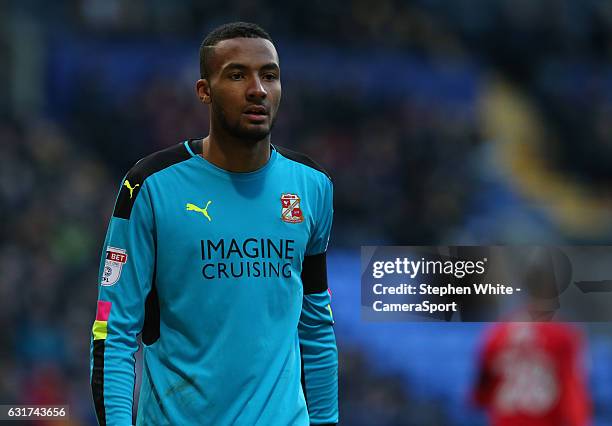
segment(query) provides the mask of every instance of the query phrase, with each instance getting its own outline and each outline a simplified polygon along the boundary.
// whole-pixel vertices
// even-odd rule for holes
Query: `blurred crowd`
[[[194,94],[199,40],[216,24],[239,19],[260,23],[278,42],[286,86],[272,142],[308,154],[329,171],[335,186],[335,218],[331,249],[354,249],[367,244],[511,243],[516,242],[610,243],[612,200],[607,189],[612,177],[612,4],[595,0],[393,1],[336,3],[317,1],[312,2],[75,0],[59,2],[26,0],[0,2],[0,89],[8,95],[0,97],[0,369],[0,402],[56,403],[69,400],[77,423],[94,420],[87,382],[89,339],[96,293],[99,254],[121,177],[141,156],[188,138],[206,135],[208,115]],[[395,378],[358,375],[368,362],[358,350],[344,353],[341,380],[342,404],[354,414],[349,424],[409,424],[410,395]],[[190,72],[156,73],[155,65],[146,73],[124,72],[109,83],[101,68],[71,66],[106,52],[102,62],[124,64],[139,60],[134,42],[167,52],[166,44],[192,46]],[[452,424],[433,407],[420,406],[424,424]],[[73,54],[84,50],[63,48],[77,42],[86,48],[82,58]],[[561,186],[564,203],[549,197]],[[171,69],[174,57],[156,59]],[[378,423],[370,422],[372,413],[379,413]],[[340,349],[349,343],[339,334]],[[605,219],[580,221],[577,216]],[[63,90],[72,84],[72,96]]]

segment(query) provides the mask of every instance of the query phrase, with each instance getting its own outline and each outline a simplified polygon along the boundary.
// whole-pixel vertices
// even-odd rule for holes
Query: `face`
[[[249,141],[259,141],[268,136],[274,124],[281,97],[280,71],[278,57],[275,47],[270,41],[259,38],[236,38],[222,41],[215,46],[209,62],[209,79],[199,80],[196,86],[200,98],[211,105],[211,113],[212,125],[234,137]]]

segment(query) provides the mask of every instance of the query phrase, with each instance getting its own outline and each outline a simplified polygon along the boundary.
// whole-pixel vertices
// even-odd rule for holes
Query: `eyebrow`
[[[266,70],[280,70],[279,66],[275,63],[269,63],[262,66],[261,69]]]
[[[246,70],[249,68],[246,65],[238,63],[230,63],[224,66],[222,71],[226,71],[231,69]],[[271,62],[264,65],[259,69],[266,70],[280,70],[279,66],[275,63]]]

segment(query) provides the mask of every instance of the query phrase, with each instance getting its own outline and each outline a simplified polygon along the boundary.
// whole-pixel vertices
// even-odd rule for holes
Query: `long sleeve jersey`
[[[99,274],[99,292],[91,342],[91,384],[98,422],[102,425],[131,425],[138,334],[143,333],[143,366],[137,425],[288,425],[333,424],[338,421],[337,379],[337,352],[327,283],[325,258],[332,220],[332,184],[326,173],[306,156],[275,146],[265,167],[250,173],[233,173],[216,167],[201,156],[203,140],[190,140],[141,159],[124,177],[106,236]]]

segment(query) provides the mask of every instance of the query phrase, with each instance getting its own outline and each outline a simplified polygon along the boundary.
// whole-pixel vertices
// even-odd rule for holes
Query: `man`
[[[582,339],[578,332],[566,324],[550,322],[528,323],[496,323],[487,333],[479,364],[480,373],[474,396],[477,403],[489,412],[490,424],[494,426],[512,426],[516,425],[529,426],[586,426],[591,424],[591,405],[586,384],[585,374],[580,364],[582,352]]]
[[[338,420],[337,395],[337,353],[327,284],[325,255],[332,221],[332,184],[327,174],[307,157],[270,144],[270,135],[281,98],[280,70],[277,53],[269,35],[255,24],[231,23],[211,31],[200,48],[201,79],[195,84],[200,101],[210,106],[210,134],[202,140],[190,140],[143,158],[127,173],[118,196],[104,246],[96,321],[93,328],[91,371],[92,388],[99,424],[131,424],[136,337],[141,331],[144,346],[142,383],[136,424],[209,425],[286,425],[335,424]]]

